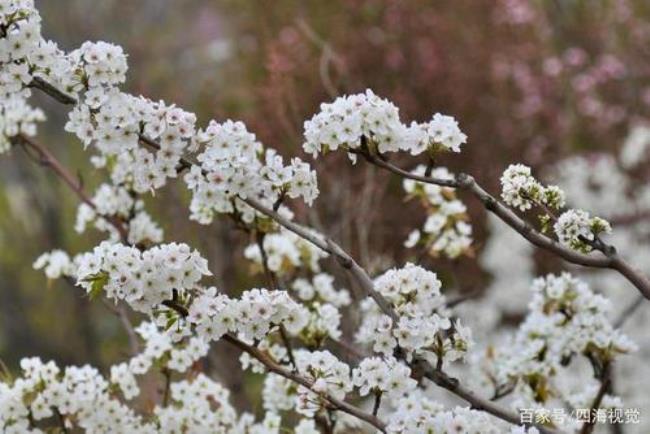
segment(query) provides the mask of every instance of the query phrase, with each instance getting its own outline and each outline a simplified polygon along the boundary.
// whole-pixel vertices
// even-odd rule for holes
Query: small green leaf
[[[90,300],[93,300],[99,296],[108,282],[109,277],[108,273],[103,272],[99,272],[84,279],[85,282],[91,282],[91,287],[88,293]]]
[[[165,331],[169,330],[172,326],[173,327],[176,322],[177,322],[178,318],[176,315],[169,317],[168,319],[165,326]]]

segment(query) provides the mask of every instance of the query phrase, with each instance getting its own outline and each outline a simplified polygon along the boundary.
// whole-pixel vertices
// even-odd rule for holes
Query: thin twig
[[[330,72],[329,64],[334,64],[338,67],[340,67],[344,64],[342,59],[332,48],[330,44],[317,34],[311,26],[303,19],[297,19],[296,23],[298,27],[308,39],[312,41],[315,45],[321,49],[321,56],[319,62],[319,73],[323,86],[331,98],[336,98],[339,94],[337,88],[334,84]]]
[[[292,367],[295,372],[299,372],[297,363],[293,352],[293,348],[289,337],[287,333],[286,329],[283,324],[279,324],[279,330],[281,338],[286,348],[290,363]]]
[[[66,426],[65,422],[65,418],[61,413],[57,407],[53,407],[54,412],[58,421],[62,433],[66,434],[70,433]]]
[[[129,343],[131,354],[134,355],[139,353],[140,349],[139,341],[135,331],[131,322],[125,310],[123,305],[115,305],[105,298],[101,298],[102,304],[114,314],[120,321],[127,335]]]
[[[83,189],[81,184],[59,161],[48,149],[27,137],[23,135],[19,135],[12,138],[12,142],[16,145],[22,146],[30,156],[29,151],[34,151],[37,155],[37,162],[42,165],[51,169],[79,198],[84,203],[93,209],[98,216],[104,219],[112,225],[118,232],[125,242],[128,238],[128,233],[122,222],[114,216],[108,216],[100,214],[96,205]]]
[[[584,423],[579,434],[591,434],[595,427],[595,421],[596,419],[593,414],[598,410],[604,397],[609,389],[611,382],[611,364],[607,363],[603,370],[600,387],[595,397],[589,410],[588,420]]]
[[[268,264],[268,257],[265,250],[264,245],[265,234],[257,230],[256,235],[256,241],[261,254],[261,261],[267,278],[272,286],[272,289],[279,289],[277,279],[275,273],[270,268]],[[291,364],[295,372],[298,372],[298,367],[293,353],[293,349],[289,337],[283,324],[279,324],[280,337],[284,344]]]
[[[161,371],[165,379],[162,402],[163,407],[167,407],[169,403],[171,384],[171,376],[172,376],[171,372],[167,367],[163,367]]]
[[[644,302],[644,297],[641,295],[639,295],[631,302],[626,306],[616,319],[613,324],[615,328],[621,328],[633,315]]]
[[[373,416],[377,416],[381,403],[382,394],[381,390],[379,390],[375,392],[375,399],[373,407],[373,413],[372,411]]]
[[[331,337],[328,337],[328,341],[338,348],[342,350],[346,354],[348,359],[355,361],[353,362],[358,362],[368,355],[363,354],[360,350],[353,345],[347,342],[340,340],[335,339]]]
[[[461,385],[458,380],[449,376],[442,371],[433,369],[429,363],[422,359],[416,359],[414,362],[415,367],[419,367],[424,376],[439,386],[447,390],[460,397],[469,403],[473,409],[484,411],[498,418],[516,425],[534,426],[543,434],[558,434],[559,432],[538,424],[524,424],[519,416],[504,409],[497,404],[489,400],[476,396],[474,392]]]
[[[483,290],[479,288],[474,288],[464,292],[446,301],[445,306],[448,308],[452,308],[461,304],[465,302],[476,298],[483,294]]]

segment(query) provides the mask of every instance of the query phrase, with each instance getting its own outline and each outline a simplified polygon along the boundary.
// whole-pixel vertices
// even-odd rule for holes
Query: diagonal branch
[[[422,359],[417,359],[414,363],[414,368],[420,368],[423,375],[437,385],[458,396],[469,403],[473,409],[484,411],[498,418],[516,425],[524,425],[519,416],[504,409],[497,404],[487,399],[482,398],[478,396],[472,391],[460,384],[458,380],[449,376],[442,371],[432,368],[430,364]],[[558,431],[546,427],[538,424],[531,424],[543,434],[558,434]]]
[[[229,335],[224,335],[223,339],[243,351],[247,353],[259,361],[271,372],[281,376],[301,385],[313,391],[313,383],[308,379],[284,367],[276,362],[265,353],[258,349],[245,343],[233,336]],[[320,394],[333,406],[337,409],[356,417],[368,423],[384,433],[386,432],[386,424],[381,420],[375,416],[364,412],[346,401],[338,399],[326,394]]]
[[[595,427],[596,418],[594,414],[599,409],[603,399],[610,388],[612,380],[611,375],[612,375],[611,364],[607,363],[603,370],[600,380],[601,384],[593,401],[589,410],[588,420],[584,423],[580,431],[580,434],[591,434]]]
[[[331,239],[325,237],[319,236],[312,231],[290,220],[251,198],[243,199],[243,201],[261,213],[269,217],[287,229],[291,231],[325,251],[334,256],[342,267],[350,272],[361,286],[365,293],[373,299],[379,306],[384,313],[390,317],[393,321],[397,322],[399,318],[390,304],[382,295],[375,290],[372,280],[353,258]]]
[[[371,163],[403,177],[425,183],[461,189],[470,193],[482,202],[487,211],[491,212],[534,245],[551,252],[568,262],[583,266],[597,268],[609,268],[617,271],[636,287],[646,299],[650,299],[650,279],[622,258],[614,249],[610,249],[609,255],[598,253],[591,255],[580,253],[565,247],[558,242],[542,234],[480,186],[472,176],[460,172],[455,179],[440,179],[413,174],[375,156],[366,153],[362,153],[366,160]]]
[[[100,214],[96,205],[83,189],[81,184],[75,178],[59,161],[48,149],[22,134],[11,138],[13,144],[23,147],[28,153],[32,151],[36,153],[35,158],[38,163],[51,169],[79,198],[84,203],[93,209],[97,215],[110,223],[118,232],[123,240],[128,240],[128,232],[122,222],[114,216],[108,216]]]
[[[614,251],[608,256],[601,254],[595,256],[583,254],[564,247],[556,241],[540,233],[485,190],[469,175],[461,173],[451,180],[434,178],[412,174],[388,162],[367,153],[363,153],[364,158],[369,162],[403,177],[426,183],[461,189],[471,193],[482,202],[485,208],[494,214],[534,245],[540,248],[550,251],[568,262],[588,267],[613,269],[619,272],[639,290],[646,299],[650,299],[650,279],[623,259]],[[78,101],[73,97],[57,89],[37,76],[30,85],[41,90],[63,104],[73,105]],[[141,135],[140,140],[150,145],[157,143]],[[182,163],[185,168],[190,168],[192,164],[183,159]]]

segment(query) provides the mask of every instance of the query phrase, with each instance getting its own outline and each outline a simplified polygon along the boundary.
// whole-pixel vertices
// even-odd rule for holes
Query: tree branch
[[[357,151],[362,154],[367,161],[405,178],[425,183],[455,188],[469,192],[483,203],[484,207],[495,215],[534,245],[551,252],[568,262],[583,266],[597,268],[609,268],[617,271],[636,287],[646,299],[650,299],[650,279],[623,259],[614,251],[609,256],[601,253],[590,255],[580,253],[565,247],[558,242],[542,234],[521,218],[510,209],[481,187],[472,176],[462,173],[457,174],[456,178],[451,180],[435,178],[413,174],[375,156]]]
[[[264,246],[264,242],[265,234],[261,232],[257,231],[255,235],[257,244],[260,251],[262,265],[268,280],[272,287],[272,289],[279,289],[279,287],[275,273],[272,272],[268,265],[268,258]],[[281,339],[285,346],[291,364],[295,373],[299,371],[295,359],[292,346],[289,337],[283,324],[281,322],[278,326]]]
[[[81,184],[77,180],[59,161],[48,149],[27,137],[22,134],[11,138],[11,142],[15,145],[23,147],[29,155],[30,150],[36,152],[37,162],[43,166],[50,168],[79,198],[84,203],[93,209],[98,216],[104,219],[112,225],[118,232],[123,240],[127,243],[128,237],[128,232],[123,223],[114,216],[106,216],[100,213],[96,205],[83,189]]]
[[[272,219],[282,226],[296,234],[335,257],[341,266],[349,271],[367,295],[373,298],[383,312],[391,318],[396,324],[400,319],[388,301],[374,289],[374,285],[371,279],[364,269],[359,266],[350,255],[331,239],[322,236],[318,236],[310,230],[295,222],[288,219],[253,199],[247,198],[242,200],[256,210]],[[473,406],[508,422],[518,425],[522,425],[520,418],[486,399],[479,398],[469,390],[459,385],[458,380],[447,376],[440,371],[436,371],[426,361],[419,359],[426,364],[425,372],[437,372],[427,377],[431,379],[435,378],[434,382],[438,385],[445,388],[468,402]],[[186,169],[192,167],[193,163],[181,158],[181,168]],[[542,434],[551,434],[556,432],[545,427],[536,425]],[[149,146],[160,147],[156,142],[150,141]]]
[[[270,356],[258,349],[245,343],[233,336],[227,334],[222,338],[227,342],[247,353],[259,361],[271,372],[281,376],[312,390],[313,384],[310,380],[290,370],[275,362]],[[337,409],[353,416],[368,423],[384,433],[386,432],[386,424],[381,420],[375,416],[364,412],[346,401],[335,398],[326,394],[320,394],[332,405]]]
[[[433,369],[429,363],[420,358],[414,361],[414,367],[421,369],[424,376],[439,386],[447,390],[463,399],[469,403],[473,409],[484,411],[498,418],[516,425],[534,426],[543,434],[560,434],[557,431],[538,424],[524,424],[519,416],[507,411],[491,401],[477,396],[472,391],[461,385],[458,380],[449,376],[442,371]]]
[[[611,382],[611,365],[609,362],[604,368],[601,380],[601,384],[599,389],[597,393],[589,410],[589,418],[583,425],[581,429],[580,434],[591,434],[595,427],[595,423],[596,419],[593,415],[594,412],[598,410],[604,397],[609,389]]]

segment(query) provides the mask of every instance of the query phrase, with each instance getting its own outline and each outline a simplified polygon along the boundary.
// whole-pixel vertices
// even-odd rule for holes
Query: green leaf
[[[109,277],[108,273],[104,272],[100,272],[83,279],[86,282],[91,282],[91,287],[88,293],[90,300],[93,300],[99,296],[108,282]]]
[[[172,326],[173,327],[176,322],[177,322],[178,318],[175,314],[174,316],[171,316],[167,321],[165,327],[165,331],[169,330]]]

